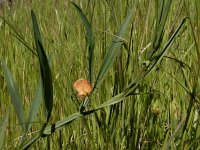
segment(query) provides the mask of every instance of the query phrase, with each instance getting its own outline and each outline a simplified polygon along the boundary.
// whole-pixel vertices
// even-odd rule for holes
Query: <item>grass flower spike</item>
[[[83,79],[78,79],[78,80],[74,82],[73,86],[76,91],[78,92],[78,96],[82,98],[86,97],[87,95],[91,93],[93,89],[92,86],[87,80]]]

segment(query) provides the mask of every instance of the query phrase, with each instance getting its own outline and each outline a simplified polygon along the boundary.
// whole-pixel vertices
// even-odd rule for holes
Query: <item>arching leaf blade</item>
[[[46,115],[46,122],[48,122],[50,118],[53,106],[53,91],[52,78],[51,71],[48,60],[43,47],[41,37],[39,28],[35,14],[33,10],[31,12],[33,27],[35,41],[37,53],[38,55],[40,65],[40,69],[42,81],[43,90],[44,94],[44,99]]]
[[[92,79],[93,71],[93,64],[94,52],[94,48],[95,44],[94,37],[92,30],[92,27],[87,18],[79,6],[77,6],[73,1],[72,3],[76,9],[85,27],[86,31],[86,35],[89,46],[88,47],[88,61],[89,79],[90,83],[92,82],[93,78]]]

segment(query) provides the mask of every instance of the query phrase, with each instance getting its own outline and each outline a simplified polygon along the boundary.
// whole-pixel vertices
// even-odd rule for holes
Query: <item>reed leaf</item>
[[[92,78],[93,72],[93,62],[94,52],[94,48],[95,44],[94,37],[92,30],[91,24],[89,22],[87,18],[79,6],[77,6],[73,1],[72,3],[76,9],[85,27],[86,31],[87,42],[89,43],[88,50],[88,61],[89,67],[88,65],[89,75],[89,79],[90,83],[92,83],[93,77]]]
[[[106,76],[109,70],[113,65],[114,62],[120,51],[120,49],[123,43],[124,43],[123,38],[124,38],[129,25],[132,19],[133,13],[133,8],[128,14],[125,19],[118,32],[114,38],[106,54],[102,65],[101,66],[100,70],[97,77],[95,84],[94,89],[99,87],[103,80]]]
[[[53,92],[52,77],[50,68],[48,60],[43,47],[40,33],[39,28],[35,14],[33,10],[31,12],[33,27],[35,41],[37,53],[38,55],[40,65],[40,69],[41,73],[42,83],[44,95],[44,100],[46,112],[46,122],[48,122],[51,115],[52,110],[53,106]]]
[[[156,16],[157,14],[156,19],[156,25],[153,36],[154,35],[152,43],[153,43],[152,45],[152,49],[153,51],[151,53],[150,59],[152,59],[154,55],[158,50],[162,42],[164,31],[164,29],[168,15],[172,1],[173,0],[159,1],[160,0],[156,1],[158,9],[158,13],[157,11]]]
[[[32,125],[32,122],[34,122],[36,117],[39,110],[40,105],[41,107],[42,97],[42,91],[43,93],[42,86],[42,81],[40,80],[38,85],[37,88],[37,89],[34,96],[33,100],[31,104],[31,107],[29,113],[27,125],[28,126],[27,128],[27,132],[29,131]]]
[[[17,84],[14,79],[9,69],[5,63],[6,62],[2,61],[2,66],[4,74],[5,79],[10,93],[12,103],[14,107],[15,112],[17,116],[19,123],[25,133],[26,130],[26,118],[24,113],[23,106],[21,102],[21,98],[19,92]]]

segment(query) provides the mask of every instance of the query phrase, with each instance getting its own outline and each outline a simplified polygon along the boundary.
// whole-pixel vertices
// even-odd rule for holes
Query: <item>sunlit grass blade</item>
[[[43,47],[40,33],[39,28],[36,17],[34,11],[31,11],[32,20],[34,33],[36,47],[39,59],[41,75],[44,95],[44,100],[46,112],[46,121],[48,122],[51,115],[52,110],[53,106],[53,90],[52,79],[51,72],[48,60]]]
[[[0,149],[2,149],[4,141],[6,129],[6,128],[8,124],[9,112],[8,110],[4,117],[4,119],[3,119],[1,124],[0,125]]]
[[[122,39],[124,38],[129,25],[132,19],[133,13],[133,8],[128,14],[120,28],[117,34],[114,38],[106,54],[102,65],[98,74],[94,88],[98,88],[103,80],[107,74],[109,70],[113,65],[114,61],[115,61],[117,56],[118,56],[120,49],[124,41]]]
[[[5,79],[9,90],[13,106],[14,106],[14,109],[18,119],[19,123],[25,133],[26,130],[26,118],[24,113],[23,106],[21,102],[21,98],[19,92],[18,87],[9,69],[5,63],[6,62],[2,61],[2,66],[4,74]]]
[[[93,62],[94,52],[94,48],[95,44],[94,37],[92,30],[91,24],[89,22],[87,18],[79,7],[80,6],[77,6],[73,1],[72,3],[76,9],[79,14],[80,17],[84,25],[86,30],[86,34],[87,40],[89,44],[88,51],[88,60],[89,68],[88,66],[89,74],[89,80],[91,84],[93,80],[92,74],[93,76]]]

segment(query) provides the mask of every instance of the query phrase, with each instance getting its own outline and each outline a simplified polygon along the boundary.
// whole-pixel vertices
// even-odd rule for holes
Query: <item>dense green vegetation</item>
[[[44,149],[126,149],[200,149],[200,64],[200,0],[148,0],[77,0],[71,1],[67,0],[43,1],[20,0],[10,6],[4,5],[0,12],[0,59],[1,63],[0,80],[0,149]],[[73,88],[73,83],[80,78],[88,79],[93,87],[93,92],[84,99],[77,96],[77,92]]]

